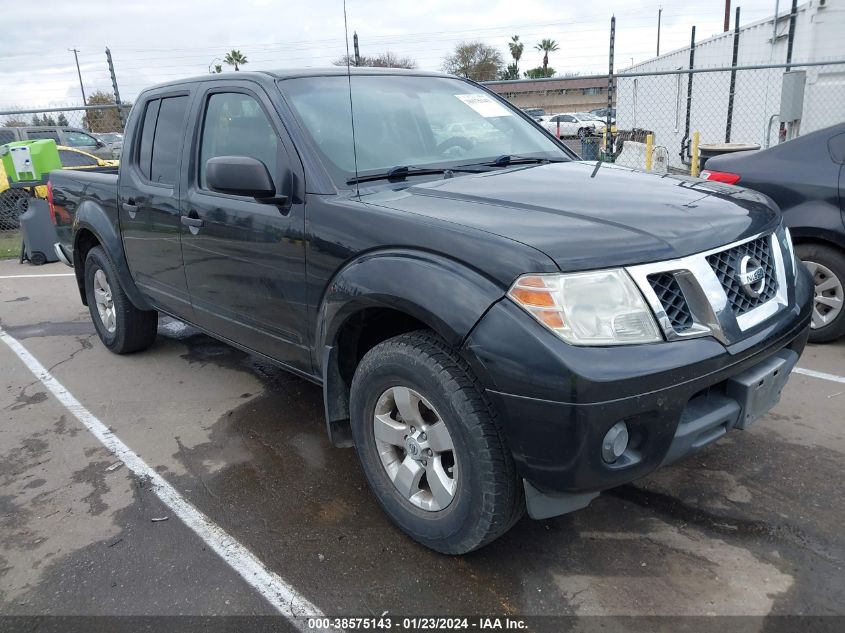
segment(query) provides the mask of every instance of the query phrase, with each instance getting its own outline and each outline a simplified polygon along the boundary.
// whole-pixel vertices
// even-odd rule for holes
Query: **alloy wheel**
[[[843,282],[829,268],[816,262],[804,261],[805,265],[813,277],[814,281],[814,303],[811,328],[817,329],[829,324],[839,316],[843,307]]]
[[[94,275],[93,282],[94,293],[96,305],[101,322],[109,333],[114,333],[116,329],[116,316],[112,292],[106,276],[102,269],[97,269]]]
[[[457,491],[458,471],[452,439],[445,423],[431,404],[419,393],[405,386],[394,386],[383,392],[376,403],[373,424],[376,445],[383,468],[401,495],[414,506],[424,510],[433,512],[445,509],[453,500]]]

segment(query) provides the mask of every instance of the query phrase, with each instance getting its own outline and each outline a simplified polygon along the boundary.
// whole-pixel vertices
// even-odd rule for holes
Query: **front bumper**
[[[464,354],[485,385],[488,396],[496,408],[521,476],[526,480],[528,497],[563,494],[564,506],[583,506],[599,491],[629,482],[712,442],[738,424],[744,403],[738,403],[733,379],[779,356],[789,359],[788,372],[804,348],[809,331],[812,286],[805,274],[799,274],[795,288],[795,302],[750,332],[746,338],[727,347],[712,337],[624,347],[577,347],[566,344],[526,315],[513,303],[505,299],[493,306],[467,339]],[[601,443],[608,430],[621,420],[627,424],[632,457],[607,464],[601,457]],[[770,402],[757,403],[765,409],[775,403],[780,388],[776,388]]]

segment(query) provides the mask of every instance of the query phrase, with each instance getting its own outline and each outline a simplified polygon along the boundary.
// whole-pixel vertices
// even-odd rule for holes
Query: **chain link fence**
[[[693,137],[698,136],[700,169],[709,152],[723,151],[726,144],[751,148],[767,148],[795,137],[845,121],[845,60],[827,61],[700,68],[633,72],[628,71],[614,75],[611,120],[612,141],[608,142],[606,130],[606,110],[595,114],[594,128],[601,138],[601,156],[603,160],[638,169],[647,169],[647,138],[651,135],[651,170],[660,173],[691,173]],[[584,114],[582,104],[572,103],[549,108],[549,95],[564,91],[565,79],[533,80],[527,92],[525,80],[489,82],[488,86],[523,109],[542,108],[546,114],[544,124],[552,133],[556,133],[555,114]],[[801,74],[800,118],[782,121],[781,113],[784,75]],[[588,149],[574,133],[565,134],[561,126],[561,140],[579,155],[586,155]],[[607,74],[578,77],[583,81],[608,80]]]
[[[618,139],[614,146],[614,162],[643,170],[646,165],[646,136],[651,135],[653,144],[652,167],[655,171],[689,173],[693,163],[693,140],[697,136],[699,144],[699,158],[706,158],[709,153],[746,146],[750,149],[766,148],[792,138],[845,121],[845,63],[819,62],[811,64],[802,64],[700,69],[620,74],[616,76],[615,121]],[[781,95],[789,92],[784,77],[788,73],[800,75],[803,92],[799,117],[788,121],[781,118]]]
[[[51,139],[56,141],[58,145],[75,149],[98,158],[110,160],[119,158],[123,143],[108,136],[96,136],[100,134],[122,134],[125,120],[128,114],[128,107],[124,106],[120,109],[115,105],[94,106],[72,106],[53,108],[0,110],[0,145],[15,141],[26,140]],[[11,187],[4,170],[0,166],[0,232],[18,231],[21,213],[26,211],[30,196],[45,196],[43,188],[16,189]],[[77,152],[72,153],[61,151],[60,156],[66,168],[77,168],[96,165],[96,160]]]

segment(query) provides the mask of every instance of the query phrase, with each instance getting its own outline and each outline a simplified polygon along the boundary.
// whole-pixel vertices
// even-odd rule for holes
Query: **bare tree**
[[[4,127],[25,127],[29,124],[22,119],[15,117],[7,119],[4,123]]]
[[[495,48],[480,41],[460,42],[452,53],[443,60],[442,68],[444,72],[461,76],[477,81],[495,80],[499,75],[504,65],[502,54]]]
[[[360,56],[358,65],[366,67],[379,67],[398,68],[413,69],[417,68],[417,61],[410,57],[403,57],[391,51],[387,51],[374,56]],[[331,62],[337,66],[347,66],[347,56],[345,55]],[[349,56],[349,65],[356,66],[354,57]]]

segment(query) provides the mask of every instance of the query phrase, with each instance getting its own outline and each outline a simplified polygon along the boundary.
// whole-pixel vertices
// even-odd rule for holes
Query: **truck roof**
[[[347,76],[347,66],[330,66],[328,67],[253,71],[240,71],[208,74],[180,79],[149,86],[143,92],[169,86],[176,86],[189,83],[225,80],[235,80],[248,78],[261,81],[309,77],[336,76]],[[416,69],[409,69],[374,67],[353,67],[348,68],[351,75],[392,75],[415,76],[452,77],[450,75],[435,71],[428,71]]]

